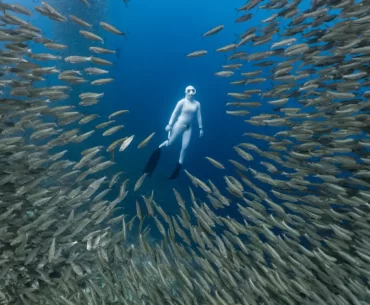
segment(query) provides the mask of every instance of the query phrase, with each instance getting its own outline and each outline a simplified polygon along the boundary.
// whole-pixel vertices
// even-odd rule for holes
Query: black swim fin
[[[144,173],[148,174],[150,176],[154,171],[157,165],[160,158],[161,152],[161,148],[157,148],[152,154],[149,159],[144,169]]]
[[[178,176],[181,169],[181,164],[179,163],[177,163],[176,167],[172,174],[171,175],[168,179],[171,180],[176,179]]]

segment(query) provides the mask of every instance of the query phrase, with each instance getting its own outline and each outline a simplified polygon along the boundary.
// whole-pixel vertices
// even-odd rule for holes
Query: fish
[[[73,15],[69,15],[69,18],[75,23],[81,26],[90,28],[93,26],[82,19]]]
[[[122,125],[118,125],[113,127],[112,127],[107,130],[103,133],[103,136],[109,136],[115,133],[125,127]]]
[[[216,49],[216,52],[228,52],[233,50],[238,46],[235,44],[230,44],[228,45],[227,45],[223,47]]]
[[[130,144],[133,140],[135,136],[133,135],[132,135],[129,137],[125,140],[124,140],[119,149],[120,152],[124,151]]]
[[[215,27],[203,34],[203,37],[210,36],[218,33],[223,30],[224,26],[225,25],[219,25]]]
[[[252,18],[252,14],[247,14],[243,15],[236,19],[235,23],[236,21],[236,23],[243,22],[247,21]]]
[[[45,46],[50,49],[57,50],[63,50],[69,47],[66,45],[54,43],[46,43]]]
[[[155,132],[153,132],[142,141],[138,144],[137,148],[139,149],[145,147],[149,142],[155,134]]]
[[[94,85],[102,85],[113,82],[115,80],[112,78],[103,78],[105,79],[100,79],[92,81],[91,84]]]
[[[92,62],[96,64],[107,65],[111,66],[112,64],[113,66],[113,63],[107,60],[100,58],[92,56],[91,59]]]
[[[68,19],[61,14],[53,7],[47,3],[46,2],[42,2],[42,7],[35,7],[36,10],[41,14],[48,17],[53,20],[60,22],[64,22]]]
[[[223,65],[222,68],[228,70],[232,70],[241,68],[243,65],[241,64],[232,64],[228,65]]]
[[[221,163],[214,159],[209,157],[205,157],[212,165],[219,169],[225,169],[225,168]]]
[[[100,54],[115,54],[116,52],[116,51],[103,48],[97,47],[89,47],[89,50],[95,53]]]
[[[147,173],[145,173],[141,175],[135,184],[134,189],[134,191],[136,191],[140,188],[144,181],[147,175]]]
[[[213,73],[216,75],[214,76],[225,77],[229,77],[235,74],[234,73],[233,71],[220,71],[218,72]]]
[[[115,27],[105,22],[101,22],[99,23],[101,27],[105,29],[105,30],[114,34],[120,35],[124,35],[126,34],[122,32]]]
[[[209,52],[206,50],[197,50],[199,51],[195,51],[190,53],[185,56],[190,58],[194,57],[200,57],[205,55]]]
[[[29,56],[34,59],[40,61],[58,60],[61,59],[61,56],[57,56],[52,54],[45,53],[41,53],[35,54],[30,53]]]
[[[97,68],[85,68],[84,71],[89,74],[92,75],[98,75],[105,74],[109,73],[109,71]]]
[[[105,122],[104,122],[97,125],[96,126],[95,128],[98,129],[104,128],[116,122],[115,120],[110,120]]]
[[[82,63],[92,61],[92,56],[88,57],[82,56],[69,56],[64,59],[66,62],[73,63]]]
[[[91,40],[103,42],[101,43],[104,43],[104,39],[99,36],[91,32],[83,30],[80,30],[79,32],[82,36]]]
[[[109,115],[108,118],[111,119],[116,116],[127,113],[130,111],[128,110],[120,110],[118,111],[117,111]]]
[[[79,98],[84,99],[88,99],[92,98],[94,99],[98,99],[104,96],[104,92],[102,93],[88,92],[84,92],[79,95]]]

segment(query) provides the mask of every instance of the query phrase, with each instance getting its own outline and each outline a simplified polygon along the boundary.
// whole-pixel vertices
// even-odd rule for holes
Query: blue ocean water
[[[255,67],[252,62],[226,59],[234,52],[220,53],[217,49],[236,42],[238,37],[250,28],[256,27],[258,33],[266,24],[260,22],[274,13],[270,10],[252,9],[253,18],[240,24],[234,21],[243,13],[237,13],[236,8],[245,5],[244,1],[186,1],[176,2],[168,0],[154,1],[132,0],[126,4],[121,1],[91,1],[91,7],[87,7],[80,1],[66,5],[52,3],[63,15],[73,14],[94,24],[91,31],[104,38],[104,44],[87,40],[78,33],[81,28],[70,21],[59,23],[35,14],[35,22],[43,30],[46,37],[69,46],[68,50],[57,52],[64,57],[72,55],[91,56],[88,46],[100,46],[118,51],[116,55],[97,55],[112,62],[113,66],[97,66],[109,70],[115,82],[102,86],[93,86],[88,83],[80,85],[72,85],[71,98],[57,105],[72,104],[87,114],[97,113],[100,118],[91,123],[79,127],[83,133],[99,123],[106,121],[111,113],[126,108],[130,113],[116,117],[116,125],[124,125],[123,129],[110,137],[103,137],[98,129],[93,136],[79,144],[68,145],[70,159],[78,161],[82,150],[97,145],[107,146],[121,137],[135,135],[134,141],[123,153],[115,151],[114,158],[116,164],[104,173],[109,178],[119,171],[125,171],[124,179],[129,177],[130,190],[141,175],[147,160],[154,149],[168,137],[164,129],[177,102],[184,97],[185,86],[192,85],[197,89],[196,99],[201,102],[204,132],[204,138],[200,138],[196,119],[194,122],[192,140],[182,167],[205,182],[209,178],[226,195],[224,175],[236,175],[235,170],[228,160],[233,159],[262,172],[265,170],[258,155],[253,153],[254,159],[249,165],[233,150],[233,146],[243,142],[253,143],[263,150],[267,150],[267,143],[243,136],[246,131],[269,135],[273,135],[284,128],[256,127],[243,122],[249,118],[226,115],[226,102],[236,101],[226,94],[251,89],[260,89],[264,92],[272,89],[270,67]],[[135,215],[135,200],[141,200],[141,194],[149,195],[154,189],[156,202],[168,213],[175,213],[178,209],[172,189],[176,188],[184,197],[188,198],[190,181],[183,171],[175,182],[167,179],[178,159],[182,141],[178,141],[175,145],[164,150],[159,164],[153,176],[146,179],[141,189],[135,193],[131,190],[122,204],[125,213]],[[239,87],[229,83],[243,78],[240,73],[253,71],[257,69],[265,71],[259,76],[267,79],[264,83]],[[87,91],[104,92],[104,96],[99,104],[80,108],[78,95]],[[282,39],[277,32],[270,43],[259,46],[246,45],[236,50],[249,54],[269,50],[272,43]],[[215,77],[214,73],[223,70],[222,65],[241,62],[244,66],[229,78]],[[252,116],[262,113],[273,113],[273,107],[260,95],[254,95],[252,100],[263,103],[261,107],[248,109]],[[99,21],[106,21],[127,34],[123,37],[104,31],[99,25]],[[89,63],[76,65],[60,62],[55,65],[62,70],[87,68]],[[236,217],[240,217],[233,197],[233,204],[219,213]],[[221,32],[211,37],[202,37],[203,33],[220,24],[225,26]],[[206,159],[206,155],[226,165],[226,170],[215,169]],[[208,55],[198,58],[189,58],[185,56],[195,50],[208,50]],[[155,135],[145,148],[137,149],[138,143],[154,131]],[[43,46],[35,44],[34,52],[47,52]],[[49,85],[61,84],[55,76],[50,78]],[[120,184],[116,184],[112,200],[118,194]],[[266,191],[270,187],[256,181],[257,185]],[[203,191],[192,187],[196,194]],[[32,7],[40,3],[26,3]],[[299,9],[306,9],[304,2]],[[298,106],[293,101],[289,106]],[[275,57],[277,62],[283,58]],[[281,26],[286,26],[283,20]]]
[[[242,141],[241,135],[246,126],[242,119],[225,115],[225,105],[228,100],[226,93],[234,89],[227,83],[231,80],[214,77],[214,73],[221,70],[221,65],[227,63],[225,54],[214,51],[233,42],[242,27],[235,23],[236,13],[234,6],[242,5],[243,1],[232,4],[220,1],[189,1],[180,3],[169,1],[130,1],[127,9],[111,11],[112,24],[120,24],[122,28],[128,32],[127,39],[117,39],[110,41],[112,48],[117,47],[122,51],[115,68],[116,82],[112,84],[106,98],[109,102],[108,113],[121,108],[129,108],[131,114],[126,116],[128,128],[139,138],[144,138],[152,132],[157,133],[146,148],[138,151],[131,147],[125,154],[117,155],[117,163],[126,165],[125,160],[129,160],[130,174],[138,178],[146,161],[153,150],[166,139],[167,135],[164,129],[178,100],[184,97],[185,86],[192,85],[197,89],[196,99],[201,103],[204,132],[204,136],[200,139],[196,119],[194,122],[192,140],[183,167],[191,173],[204,181],[209,179],[218,185],[224,185],[223,178],[224,172],[213,167],[204,157],[209,156],[227,165],[227,158],[238,158],[232,147]],[[146,179],[142,188],[150,190],[154,188],[157,200],[168,213],[175,213],[178,207],[171,188],[175,188],[188,200],[190,180],[183,171],[176,181],[168,181],[167,176],[172,172],[179,156],[181,141],[179,140],[175,145],[164,150],[156,171],[150,179]],[[224,30],[216,35],[202,38],[202,34],[220,24],[225,24]],[[186,58],[187,53],[202,49],[208,50],[208,55],[198,58]],[[195,192],[202,192],[192,187]]]
[[[92,7],[87,7],[80,1],[66,5],[50,2],[64,15],[73,14],[93,24],[91,31],[104,38],[104,44],[87,40],[78,33],[81,28],[69,20],[64,23],[58,23],[40,15],[35,15],[35,23],[44,30],[44,35],[58,43],[68,44],[69,49],[58,52],[63,57],[73,55],[90,56],[89,46],[98,46],[117,50],[117,55],[97,55],[112,62],[114,66],[97,66],[103,69],[107,68],[115,82],[102,86],[92,86],[88,83],[80,85],[72,85],[71,98],[64,102],[56,102],[60,105],[72,104],[87,114],[97,113],[101,118],[91,123],[78,127],[84,132],[91,131],[91,127],[107,120],[110,113],[126,108],[130,112],[116,118],[116,125],[125,125],[124,129],[110,137],[103,137],[99,130],[83,143],[68,145],[68,158],[78,162],[81,150],[94,146],[101,145],[106,147],[115,140],[125,136],[136,135],[133,142],[122,154],[116,150],[114,157],[116,164],[105,173],[109,178],[119,171],[124,171],[129,179],[130,189],[140,176],[147,160],[154,149],[168,137],[164,129],[177,102],[184,97],[185,86],[192,85],[197,89],[196,98],[201,104],[204,132],[203,138],[199,138],[199,132],[196,119],[194,122],[192,140],[182,168],[204,181],[209,179],[218,186],[223,186],[225,175],[235,175],[234,169],[227,159],[243,162],[233,149],[238,143],[256,141],[242,136],[244,132],[255,132],[263,134],[273,134],[276,130],[269,130],[269,127],[256,127],[242,122],[248,117],[235,117],[226,114],[226,103],[234,100],[227,93],[240,91],[239,87],[230,85],[229,82],[241,79],[240,73],[254,71],[253,63],[243,62],[244,66],[230,78],[215,77],[214,73],[222,70],[221,65],[241,62],[237,60],[230,62],[226,59],[232,52],[224,53],[216,52],[217,49],[237,41],[237,37],[250,28],[262,26],[260,21],[271,14],[257,9],[252,19],[244,23],[235,23],[236,18],[242,14],[237,14],[236,8],[244,5],[244,0],[231,3],[224,1],[200,1],[175,2],[167,0],[157,1],[129,1],[126,7],[123,1],[91,1]],[[149,196],[154,189],[156,202],[168,213],[175,213],[178,207],[172,189],[175,188],[188,200],[190,180],[183,171],[175,182],[167,179],[178,159],[181,146],[181,139],[175,145],[164,150],[156,171],[151,178],[146,179],[141,189],[135,194],[132,190],[122,204],[125,213],[135,215],[135,200],[141,200],[139,194],[143,193]],[[78,95],[87,91],[104,92],[104,96],[99,104],[87,107],[78,107]],[[127,34],[124,38],[104,31],[99,25],[99,21],[106,21]],[[62,70],[87,68],[89,63],[76,65],[60,62],[56,66]],[[227,167],[225,171],[214,168],[205,158],[207,156],[216,159]],[[213,36],[203,37],[203,33],[220,24],[225,26],[221,32]],[[250,53],[268,50],[268,46],[252,47],[247,45],[239,51]],[[187,54],[200,49],[208,50],[208,55],[198,58],[186,58]],[[136,149],[138,143],[154,131],[155,135],[145,148]],[[264,91],[272,87],[268,80],[263,85],[244,86],[243,90],[258,88]],[[236,205],[232,205],[219,213],[237,217]],[[271,111],[271,107],[265,105],[257,109],[250,109],[252,115]],[[33,52],[46,52],[45,47],[35,43]],[[260,169],[258,156],[254,155],[253,168]],[[56,76],[51,76],[49,85],[60,84]],[[118,193],[120,184],[117,184],[111,195],[113,200]],[[266,143],[258,140],[255,144],[263,148],[267,148]],[[260,101],[262,97],[255,95],[255,101]],[[192,187],[196,194],[203,191]],[[29,7],[41,4],[32,2]],[[227,191],[222,187],[221,191],[227,195]]]

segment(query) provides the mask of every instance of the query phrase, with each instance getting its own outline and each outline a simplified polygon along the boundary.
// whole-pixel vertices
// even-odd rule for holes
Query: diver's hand
[[[168,124],[165,128],[165,132],[166,131],[168,132],[172,130],[172,127],[169,125]]]
[[[201,127],[199,136],[200,138],[203,137],[203,129]]]

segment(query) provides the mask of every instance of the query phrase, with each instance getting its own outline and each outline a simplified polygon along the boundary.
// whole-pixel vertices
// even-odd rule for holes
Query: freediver
[[[168,146],[172,145],[179,136],[182,135],[182,145],[179,159],[174,171],[169,177],[169,179],[174,179],[178,177],[188,147],[191,139],[192,131],[192,122],[196,113],[200,132],[198,136],[203,137],[203,129],[200,103],[193,98],[196,93],[196,89],[192,86],[188,86],[185,90],[185,97],[178,102],[172,114],[169,122],[165,129],[168,133],[168,139],[161,144],[159,146],[152,154],[145,167],[144,172],[150,175],[153,173],[158,163],[160,156],[162,147]]]

